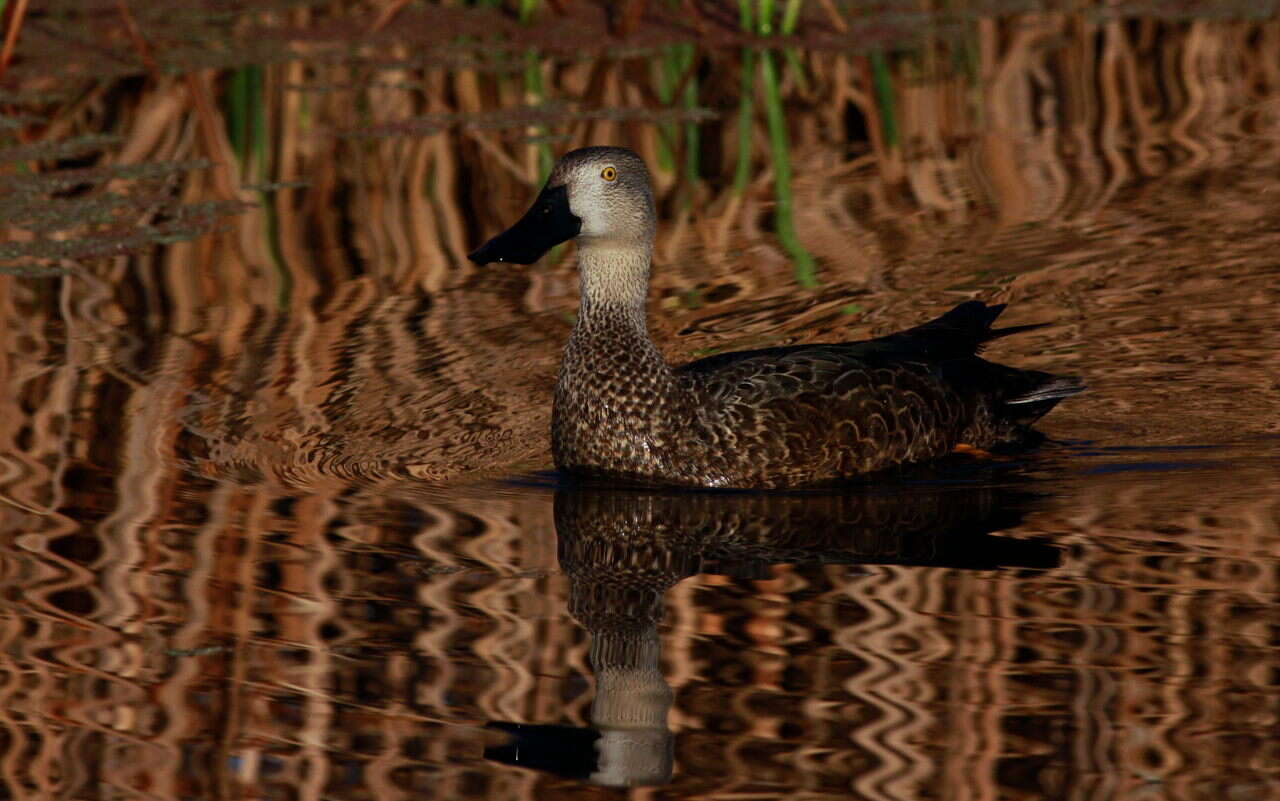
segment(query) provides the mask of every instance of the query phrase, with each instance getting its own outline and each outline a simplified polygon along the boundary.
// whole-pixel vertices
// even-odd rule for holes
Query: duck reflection
[[[659,632],[665,590],[699,572],[765,579],[774,564],[896,564],[988,570],[1006,567],[1049,568],[1058,565],[1060,550],[1044,542],[995,536],[992,532],[1016,526],[1037,495],[1009,487],[943,485],[902,487],[841,493],[775,494],[661,491],[580,487],[559,490],[554,498],[559,562],[569,581],[569,611],[591,633],[590,662],[597,681],[589,728],[492,722],[488,726],[510,734],[509,742],[485,749],[486,758],[610,786],[654,785],[670,781],[675,745],[666,721],[674,696],[661,671]]]

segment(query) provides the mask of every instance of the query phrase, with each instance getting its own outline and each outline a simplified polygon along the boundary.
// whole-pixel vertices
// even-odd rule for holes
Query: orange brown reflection
[[[1059,550],[1043,542],[990,536],[991,531],[1016,526],[1033,497],[1029,492],[995,486],[932,488],[921,486],[830,494],[789,495],[672,492],[579,487],[556,492],[555,515],[560,567],[569,581],[569,611],[590,632],[590,663],[596,682],[589,729],[490,722],[489,726],[512,734],[512,741],[485,750],[487,758],[611,786],[666,784],[672,777],[674,746],[667,718],[674,696],[662,673],[659,628],[666,591],[698,572],[768,579],[774,566],[895,564],[985,570],[1019,567],[1045,569],[1058,565]]]
[[[306,493],[188,479],[117,496],[110,475],[76,464],[52,486],[58,517],[6,510],[0,681],[4,784],[22,798],[80,795],[105,786],[124,795],[143,785],[158,797],[338,797],[541,798],[582,790],[570,780],[482,760],[511,742],[484,724],[503,720],[523,738],[556,724],[556,739],[584,732],[591,776],[612,783],[670,781],[672,792],[728,799],[759,791],[784,797],[965,798],[1027,793],[1066,799],[1127,775],[1167,789],[1170,798],[1247,797],[1276,780],[1269,730],[1275,693],[1272,612],[1278,589],[1276,466],[1214,463],[1222,454],[1165,454],[1166,472],[1143,472],[1119,453],[1097,462],[1108,469],[1032,483],[993,482],[838,497],[666,496],[635,492],[561,491],[496,487],[452,490],[343,488]],[[622,740],[603,765],[595,748]]]

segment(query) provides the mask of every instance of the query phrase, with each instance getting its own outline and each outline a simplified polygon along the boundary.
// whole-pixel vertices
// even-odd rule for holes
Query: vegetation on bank
[[[803,286],[815,286],[823,270],[842,270],[827,228],[849,230],[865,212],[955,215],[990,207],[1002,221],[1080,211],[1101,202],[1128,178],[1214,159],[1236,134],[1273,121],[1255,102],[1280,81],[1280,33],[1274,20],[1185,20],[1183,16],[1124,17],[1104,6],[1080,13],[1032,15],[1016,23],[975,15],[962,3],[935,9],[828,2],[554,2],[324,3],[303,0],[174,9],[163,3],[52,0],[33,10],[22,0],[4,3],[0,85],[0,214],[4,218],[3,270],[31,275],[64,273],[87,261],[195,238],[215,227],[249,230],[231,250],[274,276],[284,297],[306,244],[281,240],[305,232],[334,249],[410,251],[422,284],[433,287],[470,268],[462,257],[471,241],[519,208],[545,176],[556,152],[603,140],[631,145],[652,163],[663,209],[674,225],[660,257],[693,227],[720,253],[756,244],[778,250]],[[1088,198],[1056,198],[1035,186],[1046,175],[1082,159],[1103,175]],[[869,169],[876,184],[819,208],[803,183]],[[370,232],[382,245],[349,241],[358,215],[401,209],[406,233]],[[1067,99],[1063,106],[1036,105],[1048,82]],[[995,183],[968,174],[965,160],[978,157]],[[358,210],[334,194],[361,198]],[[1077,129],[1088,132],[1088,147],[1075,141]]]

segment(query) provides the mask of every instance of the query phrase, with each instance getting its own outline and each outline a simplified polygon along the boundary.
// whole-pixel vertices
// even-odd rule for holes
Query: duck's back
[[[870,473],[898,464],[937,458],[952,450],[959,442],[964,420],[973,415],[966,398],[928,370],[928,364],[861,357],[834,347],[814,347],[783,354],[762,354],[718,366],[715,370],[689,369],[677,371],[689,379],[691,392],[701,400],[681,442],[685,462],[705,461],[704,475],[724,477],[717,483],[739,486],[794,486]]]
[[[899,465],[937,459],[963,444],[983,449],[1025,438],[1029,426],[1060,399],[1081,389],[1079,382],[1039,372],[1015,369],[987,362],[976,355],[984,342],[1031,327],[992,330],[991,324],[1003,308],[972,301],[922,326],[877,339],[852,343],[798,346],[716,355],[676,368],[697,400],[695,419],[686,424],[679,440],[686,461],[702,462],[701,473],[735,486],[783,487],[837,481]]]

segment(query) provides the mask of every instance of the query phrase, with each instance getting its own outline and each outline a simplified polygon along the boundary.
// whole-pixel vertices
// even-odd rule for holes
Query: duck
[[[735,489],[789,489],[857,482],[890,471],[945,458],[958,451],[985,452],[1035,445],[1045,438],[1031,427],[1062,399],[1084,390],[1079,378],[1001,365],[981,358],[980,349],[993,340],[1042,326],[992,327],[1005,306],[972,299],[921,325],[874,339],[834,344],[802,344],[717,354],[679,365],[668,363],[649,333],[646,308],[657,217],[649,172],[641,156],[621,146],[592,146],[569,151],[557,161],[531,207],[518,221],[468,254],[475,264],[533,264],[553,247],[571,240],[576,244],[580,295],[578,315],[564,349],[552,403],[551,450],[557,470],[568,476],[628,484]]]

